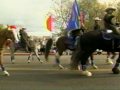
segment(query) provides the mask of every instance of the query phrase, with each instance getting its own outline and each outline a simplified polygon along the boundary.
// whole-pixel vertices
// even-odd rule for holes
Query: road
[[[10,76],[8,77],[1,75],[0,76],[0,90],[120,90],[120,74],[116,75],[112,74],[111,69],[114,66],[112,65],[108,65],[105,63],[106,57],[105,55],[95,55],[95,61],[99,68],[96,70],[89,67],[89,69],[93,74],[93,76],[91,77],[82,76],[80,73],[80,71],[72,71],[68,69],[63,70],[59,70],[58,67],[55,67],[54,62],[54,55],[51,55],[49,58],[49,62],[44,62],[42,65],[34,56],[34,60],[30,61],[32,62],[28,64],[26,60],[27,60],[27,55],[16,55],[16,60],[15,64],[11,64],[9,55],[5,55],[4,58],[4,64],[6,67],[10,74]],[[68,68],[69,68],[70,56],[66,55],[65,55],[61,57],[61,63]],[[45,57],[41,56],[41,60],[44,60],[44,58]]]

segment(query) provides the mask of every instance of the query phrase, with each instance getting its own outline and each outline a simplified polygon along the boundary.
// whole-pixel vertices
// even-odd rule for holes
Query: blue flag
[[[79,29],[80,28],[79,19],[80,16],[79,7],[76,0],[75,0],[72,7],[72,10],[70,18],[68,21],[67,28],[68,31],[75,29]]]

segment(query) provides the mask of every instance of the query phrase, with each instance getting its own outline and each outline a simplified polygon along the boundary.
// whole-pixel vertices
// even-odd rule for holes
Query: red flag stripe
[[[54,19],[52,16],[49,16],[46,23],[47,25],[47,29],[50,31],[52,31],[54,26],[53,27]]]

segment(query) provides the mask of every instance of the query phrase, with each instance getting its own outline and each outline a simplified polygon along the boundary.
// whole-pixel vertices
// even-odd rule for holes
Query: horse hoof
[[[79,65],[78,64],[78,69],[76,69],[80,71],[81,70],[81,66]]]
[[[108,58],[107,59],[106,63],[112,65],[113,65],[112,59]]]
[[[66,69],[61,65],[59,65],[60,70],[61,69]]]
[[[49,62],[49,59],[47,58],[44,60],[47,62]]]
[[[95,69],[98,69],[98,66],[95,65],[91,66]]]
[[[10,61],[12,62],[13,65],[15,62],[15,60]]]
[[[3,75],[7,76],[11,76],[10,75],[7,71],[3,71]]]
[[[27,62],[30,63],[32,61],[28,60]]]
[[[41,59],[40,61],[41,65],[43,62]]]
[[[118,68],[113,68],[112,70],[113,74],[119,74],[119,72],[120,72]]]
[[[92,76],[92,73],[86,70],[87,71],[82,71],[82,75],[88,76]]]

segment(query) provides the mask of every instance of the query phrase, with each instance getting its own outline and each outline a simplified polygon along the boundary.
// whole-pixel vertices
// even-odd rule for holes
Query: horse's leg
[[[87,70],[87,65],[86,64],[89,57],[94,51],[92,50],[87,50],[89,51],[84,51],[82,55],[79,57],[81,61],[81,66],[82,64],[81,68],[82,70],[82,74],[88,76],[92,76],[92,73],[88,71]]]
[[[118,69],[120,61],[120,51],[119,54],[117,61],[116,59],[116,63],[112,70],[114,74],[119,74],[120,70]]]
[[[10,49],[11,61],[13,65],[15,62],[15,56],[14,52],[15,54],[15,50],[14,46],[10,46]]]
[[[39,55],[38,54],[38,49],[36,48],[35,47],[34,52],[38,60],[42,63],[44,62],[41,60]]]
[[[34,60],[34,57],[32,53],[32,60]]]
[[[95,65],[94,61],[93,57],[94,58],[93,52],[90,56],[91,63],[90,63],[93,68],[95,69],[99,68]]]
[[[32,62],[30,60],[33,55],[33,54],[32,50],[29,54],[27,61],[28,63]]]
[[[56,63],[59,67],[60,69],[64,69],[64,65],[63,67],[60,63],[60,56],[62,55],[63,51],[62,50],[58,50],[55,55],[55,59]]]
[[[111,59],[115,59],[116,55],[116,53],[114,52],[112,52],[112,56]]]
[[[72,52],[71,61],[70,66],[72,67],[69,69],[74,70],[78,70],[80,68],[78,68],[80,60],[80,56],[83,54],[82,50],[76,50]]]
[[[4,75],[9,76],[10,74],[6,71],[4,66],[3,65],[3,61],[2,63],[3,57],[3,53],[4,52],[0,51],[0,65]]]
[[[15,54],[14,56],[15,49],[15,45],[12,41],[9,46],[10,50],[11,61],[13,65],[15,61]]]
[[[109,64],[113,64],[112,59],[110,56],[111,56],[111,52],[107,52],[107,58],[106,63]]]

